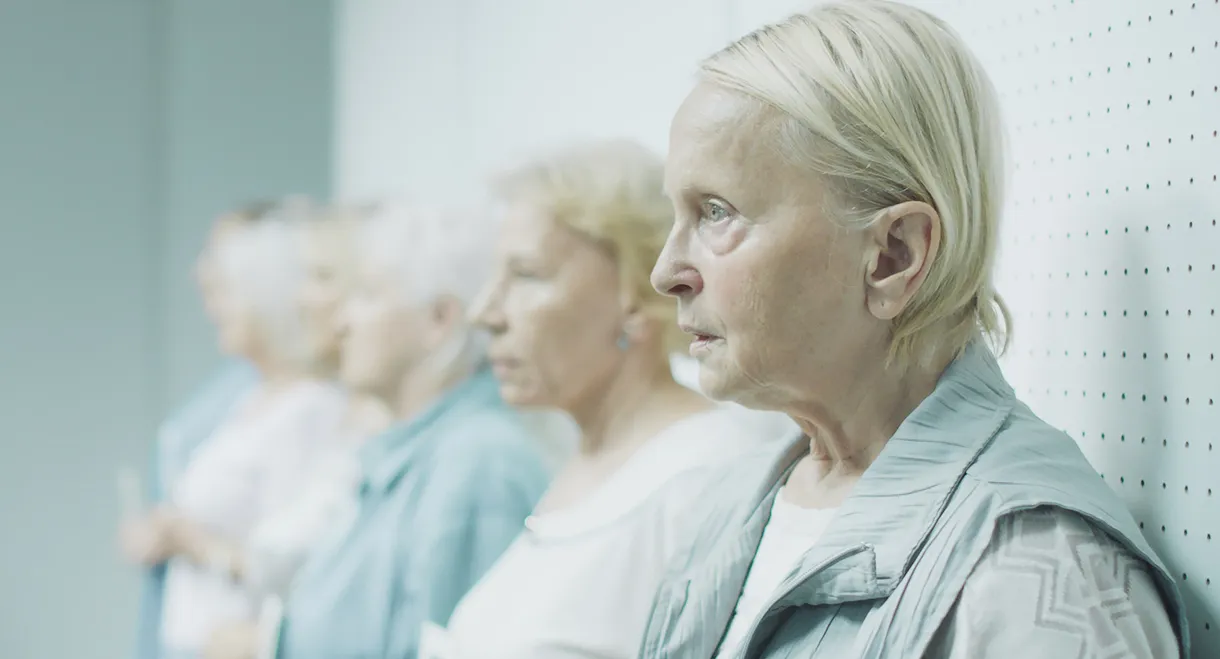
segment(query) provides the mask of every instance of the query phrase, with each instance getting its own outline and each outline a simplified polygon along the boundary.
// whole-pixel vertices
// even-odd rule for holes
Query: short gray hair
[[[428,302],[444,296],[453,296],[466,305],[474,299],[490,272],[490,262],[496,234],[490,224],[489,215],[471,210],[454,210],[397,203],[379,205],[363,228],[360,246],[362,255],[380,265],[390,268],[412,302]]]
[[[359,244],[363,259],[387,270],[402,289],[407,304],[427,304],[445,297],[454,297],[466,309],[478,294],[490,272],[496,234],[489,213],[474,209],[445,209],[392,202],[378,205],[362,228]],[[443,350],[437,361],[445,361],[446,368],[463,359],[477,361],[484,356],[486,342],[481,334],[468,324],[451,352]]]
[[[219,274],[227,281],[226,289],[248,306],[262,329],[268,333],[269,348],[278,360],[294,366],[309,367],[302,319],[297,303],[297,295],[304,281],[304,269],[301,257],[302,221],[308,206],[288,205],[263,214],[258,221],[249,223],[239,232],[217,246],[216,263]]]

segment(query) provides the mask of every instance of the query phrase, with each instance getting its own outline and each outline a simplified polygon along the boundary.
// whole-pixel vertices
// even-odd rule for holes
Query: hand
[[[239,622],[221,626],[213,632],[202,654],[202,659],[255,659],[258,652],[258,628],[256,624],[248,622]]]
[[[177,553],[177,534],[176,529],[178,516],[165,506],[151,511],[143,517],[124,521],[120,528],[119,538],[121,551],[128,560],[139,565],[151,566],[163,563]]]

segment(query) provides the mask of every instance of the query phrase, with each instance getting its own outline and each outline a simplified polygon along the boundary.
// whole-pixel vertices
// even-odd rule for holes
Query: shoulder
[[[348,399],[347,392],[337,384],[332,382],[319,380],[306,380],[295,386],[292,395],[295,402],[306,409],[329,408],[344,406]]]
[[[662,434],[661,450],[670,455],[669,462],[676,472],[697,471],[708,473],[728,466],[747,456],[766,454],[773,449],[781,435],[775,424],[760,423],[757,414],[743,408],[719,406],[709,410],[690,415],[676,422]]]
[[[931,656],[981,658],[1020,655],[1059,656],[1068,651],[1090,656],[1178,657],[1177,637],[1154,571],[1145,561],[1131,553],[1119,542],[1078,515],[1056,508],[1038,508],[1009,515],[999,520],[989,545],[972,571],[935,646],[940,649]]]
[[[678,552],[685,554],[690,561],[712,552],[722,538],[731,536],[730,529],[745,527],[776,488],[789,468],[804,451],[805,442],[798,432],[781,438],[767,441],[736,454],[732,459],[719,461],[688,472],[680,482],[685,494],[670,506],[670,516],[673,521],[672,535]]]
[[[1129,510],[1091,465],[1075,441],[1065,433],[1042,420],[1018,402],[986,446],[967,470],[956,492],[956,508],[971,513],[985,507],[999,516],[1015,511],[1045,506],[1052,506],[1075,512],[1080,518],[1089,520],[1121,540],[1132,550],[1156,563],[1155,555],[1147,544]]]
[[[506,407],[490,406],[468,412],[445,425],[442,436],[436,438],[432,455],[433,469],[438,473],[443,473],[450,482],[456,485],[460,483],[474,497],[480,492],[508,489],[541,490],[549,480],[549,470],[536,442],[532,441],[528,430],[512,410]]]
[[[512,408],[498,405],[489,405],[462,412],[460,417],[447,421],[441,431],[444,436],[438,441],[436,451],[439,458],[461,457],[463,462],[470,464],[494,463],[506,460],[532,460],[541,458],[531,440],[530,432]]]
[[[1014,510],[1045,505],[1056,505],[1081,513],[1124,535],[1139,534],[1134,521],[1126,507],[1088,461],[1075,440],[1037,416],[1025,405],[1013,398],[1013,407],[967,469],[958,492],[976,495],[1003,510]]]

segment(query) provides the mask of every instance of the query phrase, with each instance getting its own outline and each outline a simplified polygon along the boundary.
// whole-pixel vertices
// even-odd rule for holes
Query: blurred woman
[[[560,408],[573,418],[581,431],[579,451],[560,472],[514,545],[459,606],[447,631],[430,630],[429,653],[459,659],[531,659],[569,657],[635,657],[652,597],[673,549],[671,537],[692,501],[685,494],[705,480],[710,467],[730,460],[761,439],[750,426],[674,380],[669,356],[684,340],[676,326],[676,305],[653,291],[647,278],[672,224],[672,209],[662,191],[662,161],[647,150],[630,142],[605,142],[574,147],[547,155],[504,176],[495,189],[504,211],[495,272],[473,314],[492,334],[490,354],[505,399],[515,406]]]
[[[354,515],[359,474],[357,451],[363,440],[387,428],[391,420],[388,409],[373,397],[349,394],[344,416],[332,441],[319,443],[311,460],[302,466],[301,489],[295,498],[252,530],[245,548],[245,580],[248,587],[265,596],[260,609],[261,626],[255,621],[244,621],[216,629],[205,653],[206,659],[243,659],[255,657],[262,640],[275,631],[266,627],[274,624],[297,571],[320,539]],[[307,350],[319,374],[331,379],[337,377],[341,356],[340,309],[351,294],[356,277],[356,238],[369,209],[353,206],[338,206],[316,210],[301,227],[304,277],[298,298]]]
[[[230,357],[177,409],[159,426],[149,481],[147,496],[154,505],[162,504],[194,451],[202,442],[212,435],[237,402],[257,384],[258,374],[253,366],[240,357]],[[208,319],[214,324],[218,324],[217,303],[220,284],[216,264],[216,254],[221,244],[274,208],[272,203],[260,202],[219,216],[214,221],[203,249],[196,260],[195,278]],[[136,655],[138,659],[157,659],[160,653],[159,633],[166,567],[163,561],[147,566],[142,587]]]
[[[1116,657],[1169,659],[1187,655],[1180,595],[1129,512],[1089,464],[1072,439],[1034,415],[1014,394],[992,352],[1006,346],[1009,316],[993,285],[1004,171],[998,100],[980,64],[951,27],[920,9],[882,0],[828,2],[742,38],[702,63],[701,79],[672,120],[666,181],[678,218],[652,276],[656,289],[677,299],[705,391],[715,398],[786,413],[802,428],[790,441],[726,469],[717,486],[700,493],[699,524],[685,538],[674,569],[658,592],[639,656],[650,659],[731,658],[1007,659],[1013,657]]]
[[[162,657],[199,657],[214,631],[224,625],[254,618],[260,595],[245,582],[257,582],[255,554],[245,551],[255,529],[292,503],[302,489],[302,474],[324,444],[332,442],[347,404],[338,388],[319,377],[309,357],[296,300],[303,276],[300,248],[299,206],[288,205],[222,244],[217,253],[218,294],[215,302],[223,349],[248,360],[259,372],[261,383],[238,403],[226,420],[192,456],[164,505],[124,530],[130,557],[144,564],[168,562],[160,627]]]
[[[290,659],[373,659],[415,656],[422,623],[446,624],[455,604],[510,543],[546,486],[549,477],[537,448],[512,410],[504,404],[486,362],[485,341],[466,320],[466,306],[487,268],[490,237],[480,218],[391,205],[378,210],[362,229],[358,286],[345,311],[341,379],[353,392],[378,398],[393,413],[394,425],[362,446],[358,512],[346,529],[311,557],[291,590],[276,645],[262,654]]]

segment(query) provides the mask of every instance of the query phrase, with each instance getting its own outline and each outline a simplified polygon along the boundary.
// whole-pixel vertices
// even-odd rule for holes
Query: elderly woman
[[[758,434],[735,416],[674,381],[668,356],[683,338],[675,324],[676,304],[653,290],[647,278],[673,221],[672,209],[662,191],[663,163],[646,149],[630,143],[610,142],[579,146],[554,153],[507,174],[496,189],[505,212],[496,270],[473,314],[492,334],[490,353],[506,400],[516,406],[556,408],[568,413],[580,428],[580,445],[526,524],[526,530],[456,610],[446,641],[429,645],[429,655],[464,659],[523,659],[570,657],[633,658],[638,647],[652,597],[673,551],[671,532],[714,467],[756,444]]]
[[[708,395],[789,414],[804,432],[783,450],[740,463],[707,493],[674,574],[659,591],[639,656],[672,659],[720,657],[987,658],[1112,656],[1154,658],[1185,656],[1185,622],[1175,585],[1127,512],[1067,436],[1042,421],[1015,398],[984,339],[1002,345],[1008,318],[990,281],[998,234],[1003,166],[996,97],[979,63],[947,25],[918,9],[879,0],[829,3],[746,36],[704,62],[700,81],[673,119],[666,185],[678,218],[652,276],[657,289],[675,297]]]
[[[258,372],[244,359],[234,358],[225,361],[192,395],[163,422],[158,430],[149,482],[149,498],[155,504],[162,504],[196,448],[214,432],[238,401],[258,383]],[[207,316],[214,324],[220,321],[217,308],[221,285],[215,255],[224,242],[274,209],[274,203],[259,202],[218,216],[213,223],[206,242],[196,261],[195,278]],[[159,632],[166,567],[165,563],[155,563],[146,570],[142,593],[136,656],[140,659],[157,659],[160,653]]]
[[[288,204],[221,244],[217,251],[218,295],[214,301],[225,351],[246,359],[259,370],[261,383],[238,402],[215,432],[197,449],[174,484],[167,501],[140,520],[129,522],[123,534],[131,558],[147,565],[168,563],[159,628],[161,657],[200,657],[215,631],[229,624],[254,619],[260,598],[262,568],[270,565],[259,551],[259,530],[293,504],[302,490],[301,468],[312,463],[321,446],[332,441],[346,405],[342,392],[317,375],[305,345],[295,295],[302,277],[297,216],[305,207]]]
[[[485,339],[466,322],[466,305],[487,271],[489,242],[481,218],[429,212],[400,206],[386,206],[361,228],[358,284],[344,314],[341,380],[354,391],[377,398],[393,413],[394,425],[362,446],[358,510],[352,521],[308,560],[289,595],[276,646],[264,654],[289,659],[371,659],[415,656],[422,623],[446,624],[456,603],[513,540],[550,479],[537,449],[512,410],[502,401],[485,357]]]
[[[158,429],[149,481],[148,497],[156,505],[162,504],[188,461],[190,454],[213,433],[237,402],[257,384],[257,371],[244,359],[234,358],[225,361],[186,401],[169,415]],[[215,325],[220,319],[216,311],[220,284],[216,264],[216,254],[222,243],[259,219],[274,208],[274,204],[259,202],[218,216],[213,223],[205,244],[196,261],[195,278],[207,316]],[[159,632],[166,568],[165,563],[155,563],[146,569],[141,598],[136,655],[138,659],[156,659],[160,654]]]
[[[359,471],[357,449],[366,438],[383,430],[391,423],[388,411],[375,397],[348,395],[347,408],[331,441],[320,442],[311,460],[300,464],[301,490],[277,513],[266,517],[252,533],[245,544],[243,573],[248,586],[265,597],[259,610],[266,629],[251,620],[220,628],[213,634],[205,655],[206,659],[246,659],[256,657],[261,639],[272,633],[276,618],[296,573],[320,539],[354,515]],[[359,207],[339,206],[314,210],[301,225],[304,278],[298,297],[306,346],[319,372],[329,378],[337,376],[341,354],[340,310],[354,288],[356,269],[356,237],[367,210]]]

